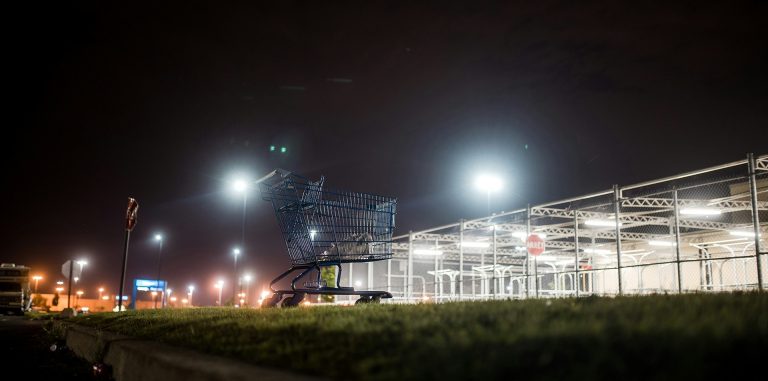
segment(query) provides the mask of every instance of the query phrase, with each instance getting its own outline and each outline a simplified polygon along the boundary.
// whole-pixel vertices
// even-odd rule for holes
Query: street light
[[[189,285],[188,288],[188,297],[190,305],[191,307],[192,303],[192,299],[193,293],[195,288],[194,285]]]
[[[161,255],[163,246],[163,242],[164,238],[161,234],[155,234],[154,239],[155,241],[159,243],[159,247],[157,259],[157,269],[156,286],[159,286],[161,267]],[[157,308],[157,301],[155,298],[154,303],[154,308]]]
[[[82,290],[78,290],[76,293],[75,307],[77,308],[78,304],[80,299],[84,293]]]
[[[102,288],[101,286],[98,290],[99,294],[99,299],[103,298],[102,297],[102,294],[104,290],[103,286]]]
[[[221,297],[222,299],[222,292],[224,280],[218,280],[214,287],[218,289],[218,305],[221,306],[222,304]]]
[[[38,275],[34,276],[33,277],[33,281],[34,279],[35,283],[34,293],[37,293],[38,286],[38,282],[43,279],[43,277]]]
[[[491,215],[490,214],[490,201],[491,193],[501,190],[503,184],[502,180],[498,177],[493,175],[486,174],[482,174],[477,176],[475,180],[475,186],[478,190],[486,192],[487,198],[487,214]]]

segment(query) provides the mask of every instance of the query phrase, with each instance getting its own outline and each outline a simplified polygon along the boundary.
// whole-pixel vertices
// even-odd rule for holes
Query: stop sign
[[[545,251],[545,245],[544,241],[541,237],[536,234],[530,234],[526,240],[526,244],[527,250],[530,255],[537,256],[541,254]]]

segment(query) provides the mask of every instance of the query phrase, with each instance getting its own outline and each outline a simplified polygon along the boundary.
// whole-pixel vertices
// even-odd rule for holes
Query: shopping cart
[[[355,304],[368,303],[379,303],[382,298],[392,298],[391,293],[384,291],[359,291],[351,287],[341,287],[341,263],[370,262],[390,259],[392,255],[392,237],[397,199],[368,194],[324,189],[324,177],[314,182],[293,173],[278,169],[257,181],[263,199],[272,203],[291,262],[291,267],[273,280],[269,285],[274,294],[262,302],[262,307],[275,307],[282,300],[281,307],[297,306],[308,295],[326,294],[335,295],[360,295]],[[326,284],[321,277],[321,267],[337,266],[335,285]],[[290,290],[273,288],[275,284],[297,270],[302,272],[291,281]],[[313,271],[317,272],[316,281],[307,281],[298,288],[297,283]]]

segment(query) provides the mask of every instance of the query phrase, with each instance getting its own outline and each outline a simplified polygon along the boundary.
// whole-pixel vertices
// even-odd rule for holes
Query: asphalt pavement
[[[0,380],[16,380],[95,380],[92,365],[76,356],[66,348],[61,349],[62,342],[58,342],[44,330],[45,322],[40,320],[31,320],[25,317],[17,316],[0,316]],[[57,344],[59,349],[51,351],[51,344]]]

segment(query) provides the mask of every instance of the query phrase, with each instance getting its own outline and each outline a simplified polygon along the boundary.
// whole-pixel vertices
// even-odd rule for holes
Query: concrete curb
[[[93,363],[102,362],[112,367],[112,377],[118,381],[151,380],[174,381],[231,380],[249,380],[270,381],[274,380],[297,381],[321,380],[320,379],[251,365],[225,358],[201,353],[147,340],[142,340],[72,324],[61,323],[64,329],[67,346],[79,356]]]

